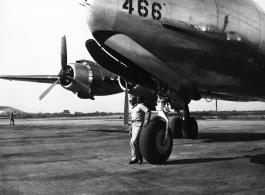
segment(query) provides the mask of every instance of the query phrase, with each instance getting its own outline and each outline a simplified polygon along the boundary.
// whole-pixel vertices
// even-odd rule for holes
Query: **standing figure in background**
[[[14,115],[12,111],[10,114],[10,125],[15,125],[14,122]]]

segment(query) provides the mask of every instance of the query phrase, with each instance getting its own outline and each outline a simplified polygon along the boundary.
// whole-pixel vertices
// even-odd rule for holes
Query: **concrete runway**
[[[122,126],[122,121],[118,119],[82,118],[59,118],[57,119],[38,119],[16,120],[16,126],[9,126],[7,119],[0,119],[0,195],[48,195],[52,194],[61,195],[123,194],[148,194],[152,195],[183,194],[265,194],[265,121],[198,121],[199,129],[199,138],[195,140],[175,140],[171,157],[164,165],[152,165],[144,161],[143,165],[129,165],[130,155],[129,139],[127,127]]]

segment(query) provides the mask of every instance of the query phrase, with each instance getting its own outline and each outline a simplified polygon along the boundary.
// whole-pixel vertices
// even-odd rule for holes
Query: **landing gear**
[[[184,138],[189,139],[196,139],[198,134],[198,126],[196,120],[192,117],[190,117],[190,115],[188,106],[187,104],[184,108],[184,117],[182,131],[183,129],[183,134]]]
[[[171,153],[173,144],[173,138],[169,126],[169,120],[167,114],[169,111],[168,105],[169,99],[168,93],[169,87],[159,81],[157,81],[158,95],[158,99],[157,106],[158,116],[154,118],[149,121],[149,125],[142,130],[140,134],[139,144],[141,152],[146,161],[152,164],[160,164],[165,162],[169,157]]]
[[[172,136],[171,131],[168,131],[167,139],[165,139],[166,127],[166,122],[160,117],[154,117],[149,121],[149,125],[141,131],[139,142],[140,146],[140,149],[143,156],[146,161],[152,164],[161,164],[165,162],[169,157],[172,151],[173,144],[173,140]]]
[[[176,117],[172,119],[171,120],[169,124],[169,125],[173,138],[178,138],[176,139],[183,138],[182,128],[183,124],[182,126],[183,121],[182,117],[179,111],[178,112],[179,117]]]
[[[189,117],[191,118],[184,119],[183,124],[183,134],[184,138],[189,139],[196,139],[198,134],[198,126],[196,121],[193,117]]]
[[[172,151],[173,143],[173,138],[182,138],[182,137],[190,139],[196,139],[198,132],[198,128],[196,120],[190,116],[188,105],[184,106],[184,121],[179,111],[178,110],[179,117],[172,119],[169,123],[169,119],[167,115],[169,111],[168,104],[170,100],[169,95],[169,90],[168,86],[157,81],[158,89],[158,103],[157,107],[158,115],[149,121],[149,125],[142,129],[140,135],[139,142],[140,150],[144,159],[148,162],[152,164],[160,164],[165,162],[169,157]]]

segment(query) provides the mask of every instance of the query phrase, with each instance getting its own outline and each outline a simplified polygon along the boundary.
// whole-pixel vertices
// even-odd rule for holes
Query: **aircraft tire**
[[[182,127],[183,120],[177,117],[176,117],[172,119],[169,124],[170,129],[172,133],[172,137],[175,138],[183,138]]]
[[[149,125],[142,129],[141,133],[140,134],[139,142],[141,153],[145,160],[151,164],[161,164],[165,162],[169,157],[172,151],[173,144],[173,140],[172,135],[170,129],[168,132],[168,141],[164,145],[163,141],[165,134],[166,124],[164,120],[159,117],[155,117],[149,121]]]
[[[189,139],[196,139],[198,134],[198,125],[196,119],[192,117],[188,118],[185,118],[183,121],[183,134],[184,138]]]

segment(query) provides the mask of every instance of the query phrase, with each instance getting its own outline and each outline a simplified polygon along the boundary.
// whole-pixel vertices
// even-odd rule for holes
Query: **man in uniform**
[[[10,126],[11,124],[14,125],[14,115],[12,111],[10,114]]]
[[[131,115],[132,121],[130,133],[131,139],[130,144],[131,148],[132,160],[128,163],[130,164],[134,164],[139,163],[137,164],[142,164],[143,160],[140,150],[139,145],[139,138],[140,132],[144,124],[147,125],[148,125],[151,115],[151,111],[145,106],[143,104],[139,103],[138,99],[136,96],[130,95],[129,100],[129,101],[132,106],[132,110]]]

